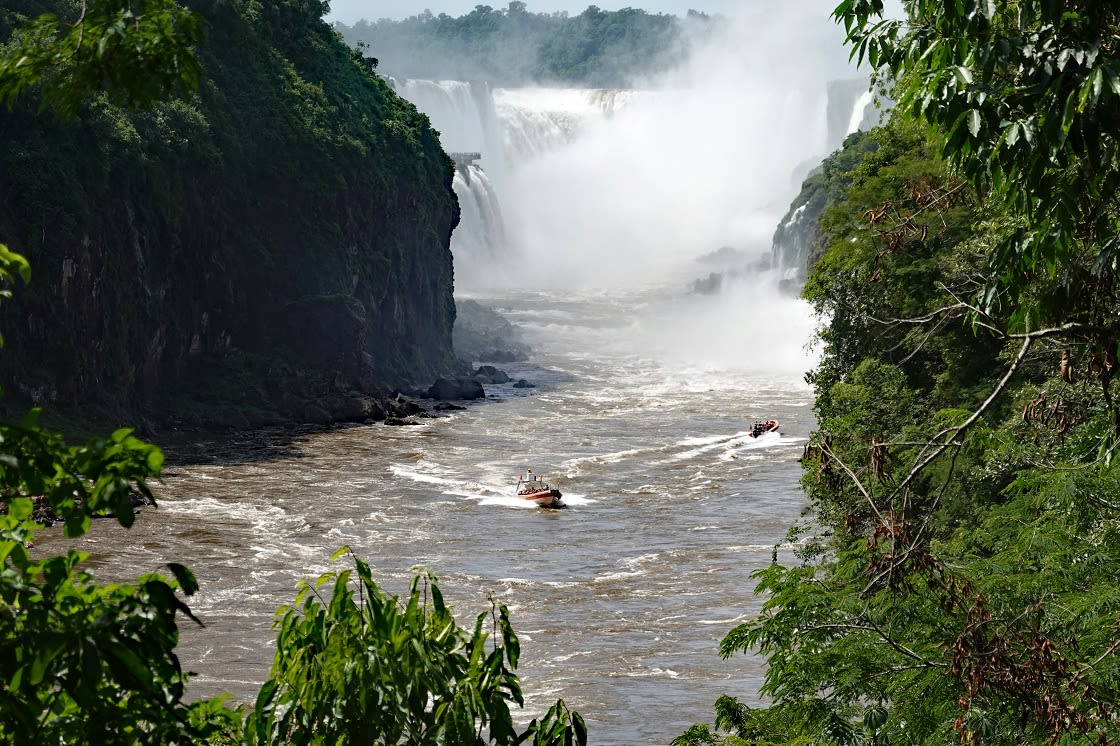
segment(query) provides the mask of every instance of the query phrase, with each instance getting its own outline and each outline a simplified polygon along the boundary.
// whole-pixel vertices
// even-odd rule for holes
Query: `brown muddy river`
[[[592,744],[665,744],[695,722],[712,722],[712,703],[724,692],[755,702],[763,661],[745,655],[722,661],[717,652],[721,637],[761,608],[750,573],[769,563],[776,546],[784,561],[792,558],[785,534],[804,508],[798,459],[812,423],[809,391],[800,376],[805,362],[796,354],[780,359],[777,339],[789,332],[781,315],[767,314],[732,351],[671,338],[643,293],[551,301],[534,295],[487,300],[523,328],[537,351],[531,363],[502,366],[537,387],[488,386],[490,400],[415,427],[362,426],[316,434],[247,435],[185,448],[187,462],[171,464],[156,492],[160,508],[143,512],[130,531],[100,521],[82,542],[102,578],[127,579],[177,560],[194,569],[202,588],[190,604],[206,629],[185,623],[180,653],[195,697],[229,691],[236,700],[251,701],[271,665],[274,611],[294,598],[296,582],[331,569],[332,552],[344,544],[369,562],[383,588],[403,595],[415,567],[431,567],[462,625],[488,607],[488,592],[509,607],[522,644],[520,674],[527,702],[520,719],[527,722],[561,696],[587,719]],[[515,476],[527,466],[558,481],[568,508],[543,511],[513,497]],[[742,444],[752,418],[779,418],[784,437],[763,449]],[[62,541],[54,530],[39,543],[40,550],[56,549]]]

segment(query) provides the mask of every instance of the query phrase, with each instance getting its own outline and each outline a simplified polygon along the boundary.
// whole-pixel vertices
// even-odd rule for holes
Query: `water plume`
[[[453,239],[458,295],[493,298],[511,290],[548,292],[566,296],[658,289],[646,312],[609,343],[642,354],[655,350],[660,359],[693,360],[728,368],[803,371],[810,365],[804,348],[812,333],[813,317],[804,303],[778,291],[780,274],[769,269],[768,258],[775,230],[806,174],[863,119],[859,86],[840,87],[853,99],[830,111],[830,83],[860,77],[848,61],[840,30],[816,2],[752,3],[747,11],[727,17],[680,69],[627,91],[544,88],[491,91],[480,83],[409,83],[404,89],[431,116],[448,150],[478,150],[486,182],[473,171],[455,179],[465,216]],[[478,225],[490,215],[501,221],[500,227]],[[710,257],[723,257],[721,266],[712,268]]]
[[[802,2],[732,19],[712,41],[697,51],[686,66],[636,92],[606,116],[585,119],[579,137],[511,170],[509,194],[502,195],[510,241],[518,246],[517,283],[536,276],[559,288],[642,286],[679,278],[695,258],[727,244],[758,254],[768,251],[773,231],[799,187],[798,165],[822,158],[847,133],[829,133],[826,114],[828,81],[852,76],[839,33],[820,8],[809,9]]]

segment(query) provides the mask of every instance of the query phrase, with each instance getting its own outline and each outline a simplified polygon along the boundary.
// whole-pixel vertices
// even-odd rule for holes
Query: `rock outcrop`
[[[30,259],[34,279],[0,309],[0,326],[7,342],[0,360],[0,382],[12,407],[38,403],[99,422],[150,422],[185,428],[298,420],[315,422],[377,418],[373,401],[394,390],[466,372],[451,348],[455,314],[450,236],[460,216],[452,187],[452,166],[428,120],[376,75],[370,62],[346,47],[309,3],[306,17],[288,17],[296,5],[263,3],[251,14],[242,3],[197,0],[189,4],[207,19],[208,43],[199,51],[206,75],[198,98],[164,103],[151,112],[130,112],[98,99],[64,124],[28,105],[0,111],[0,239]],[[12,16],[0,10],[0,37],[12,26]]]

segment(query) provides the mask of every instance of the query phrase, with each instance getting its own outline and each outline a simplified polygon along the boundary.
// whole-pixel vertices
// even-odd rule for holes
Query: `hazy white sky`
[[[496,10],[505,9],[509,0],[330,0],[331,13],[326,17],[328,21],[340,21],[349,25],[361,19],[373,21],[382,18],[400,19],[415,15],[427,9],[436,14],[444,13],[457,17],[468,13],[478,5],[488,5]],[[762,7],[775,3],[780,0],[608,0],[525,0],[529,13],[551,13],[555,11],[565,11],[575,16],[593,4],[604,10],[613,11],[628,7],[639,8],[650,13],[665,13],[682,16],[690,9],[712,14],[732,14],[737,7]],[[826,18],[836,4],[835,0],[787,0],[788,5],[818,5]]]

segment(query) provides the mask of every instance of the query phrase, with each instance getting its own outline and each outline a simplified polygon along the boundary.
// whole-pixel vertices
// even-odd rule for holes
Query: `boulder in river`
[[[453,400],[473,400],[485,398],[485,393],[482,383],[477,380],[466,378],[457,378],[453,379],[439,378],[429,389],[427,393],[429,398],[442,401]]]

